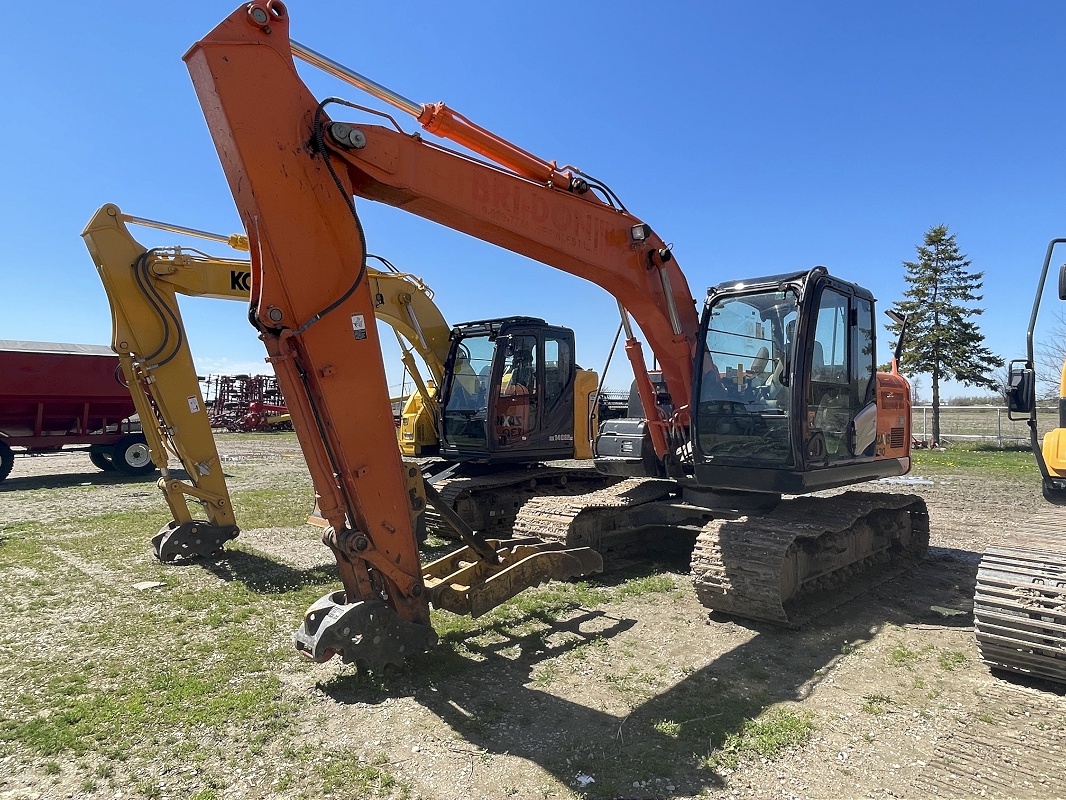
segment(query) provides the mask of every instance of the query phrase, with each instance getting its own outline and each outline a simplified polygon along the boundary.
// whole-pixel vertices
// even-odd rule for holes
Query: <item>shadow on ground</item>
[[[657,694],[641,684],[643,672],[614,675],[598,664],[588,675],[592,696],[628,691],[632,709],[623,717],[562,698],[538,687],[545,682],[543,662],[601,639],[610,639],[636,626],[635,620],[611,616],[609,605],[602,611],[575,610],[574,615],[544,632],[508,636],[490,648],[458,647],[445,636],[439,648],[414,660],[400,672],[384,678],[349,672],[319,686],[338,703],[377,703],[390,696],[410,695],[440,717],[470,744],[494,754],[508,754],[534,761],[577,792],[590,797],[652,796],[666,792],[688,795],[724,787],[725,781],[714,761],[699,763],[771,705],[806,698],[845,648],[872,639],[886,624],[909,625],[924,623],[957,628],[972,626],[972,599],[979,553],[934,547],[927,559],[907,574],[887,582],[795,631],[752,622],[707,620],[707,632],[717,625],[737,625],[755,635]],[[662,783],[635,788],[633,782],[650,778],[661,777]],[[578,775],[593,776],[596,781],[581,788]],[[658,604],[663,614],[671,613],[669,604]],[[527,620],[509,621],[511,629]]]
[[[277,594],[301,589],[309,585],[326,583],[337,580],[337,571],[334,565],[318,565],[304,569],[295,568],[254,552],[227,548],[222,556],[213,560],[196,559],[185,562],[173,562],[177,566],[201,567],[224,581],[239,581],[252,591],[261,594]]]
[[[23,477],[10,477],[0,484],[0,492],[29,490],[66,488],[84,485],[120,485],[125,484],[154,486],[160,477],[160,473],[155,471],[139,476],[128,476],[116,471],[102,471],[94,468],[83,472],[35,475]],[[171,476],[183,480],[190,480],[188,475],[182,468],[170,471]]]

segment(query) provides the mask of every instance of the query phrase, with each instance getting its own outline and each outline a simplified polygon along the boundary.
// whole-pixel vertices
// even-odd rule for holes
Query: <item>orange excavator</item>
[[[318,661],[335,654],[379,668],[434,643],[428,606],[476,615],[543,579],[593,573],[616,558],[681,547],[691,552],[693,580],[702,603],[716,610],[796,626],[925,553],[929,518],[920,497],[876,492],[782,499],[909,471],[910,388],[897,371],[877,373],[874,299],[868,291],[816,267],[721,284],[709,290],[699,315],[687,281],[666,243],[603,183],[572,167],[544,161],[471,122],[443,104],[418,105],[289,38],[289,14],[280,0],[257,0],[242,5],[184,57],[252,247],[251,317],[267,347],[307,460],[344,587],[311,606],[297,635],[297,648]],[[488,540],[464,533],[465,548],[429,565],[420,566],[412,521],[423,500],[397,454],[365,263],[366,240],[353,197],[389,204],[593,282],[617,298],[643,418],[605,421],[596,440],[596,466],[626,480],[588,495],[532,499],[521,508],[511,541]],[[406,133],[392,116],[340,99],[316,100],[295,71],[294,55],[416,117],[425,132],[464,148],[457,151],[418,132]],[[661,368],[662,385],[653,384],[630,320],[639,324]],[[526,408],[529,401],[501,395],[488,420],[505,429],[510,408]],[[362,121],[336,121],[326,112],[336,106]],[[447,380],[441,390],[445,410],[458,389]]]

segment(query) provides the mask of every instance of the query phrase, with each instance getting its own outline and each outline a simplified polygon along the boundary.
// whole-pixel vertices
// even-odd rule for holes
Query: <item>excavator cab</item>
[[[575,375],[574,332],[567,328],[551,326],[539,318],[513,317],[467,323],[454,328],[442,393],[442,419],[441,455],[450,460],[485,463],[501,463],[538,458],[545,460],[572,458],[574,453]]]
[[[700,486],[775,494],[799,494],[906,472],[906,443],[891,435],[892,428],[904,428],[910,409],[897,407],[910,400],[891,391],[893,374],[877,375],[874,299],[868,290],[830,276],[823,266],[807,271],[721,285],[710,289],[703,309],[694,375],[692,437],[695,478]],[[878,384],[884,382],[886,402],[879,421]]]

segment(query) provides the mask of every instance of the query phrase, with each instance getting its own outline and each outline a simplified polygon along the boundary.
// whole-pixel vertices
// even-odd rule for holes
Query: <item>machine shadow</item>
[[[336,565],[331,556],[326,560],[329,551],[323,546],[323,563],[307,568],[297,568],[265,555],[252,551],[226,548],[220,557],[213,559],[194,559],[171,562],[172,567],[198,567],[206,570],[224,581],[239,581],[254,593],[271,594],[296,590],[309,585],[337,583],[338,579]],[[432,547],[422,546],[422,558],[425,563],[457,547],[454,541]]]
[[[89,471],[83,472],[28,476],[24,477],[10,477],[0,484],[0,492],[39,489],[52,489],[67,488],[89,484],[96,486],[101,485],[116,485],[129,484],[154,486],[160,477],[159,471],[154,471],[140,476],[130,476],[114,471],[105,472],[92,467]],[[171,470],[171,475],[182,480],[189,480],[188,474],[182,469]]]
[[[972,626],[972,598],[980,554],[937,547],[914,569],[871,590],[798,630],[786,630],[766,624],[708,619],[706,629],[690,625],[688,630],[713,632],[714,626],[733,626],[732,635],[750,633],[748,640],[712,657],[710,663],[696,669],[673,663],[668,676],[685,675],[660,691],[654,663],[612,670],[608,641],[639,626],[636,620],[611,616],[609,611],[584,611],[540,633],[506,635],[490,647],[455,648],[456,640],[442,637],[443,646],[412,661],[402,672],[381,679],[361,672],[338,676],[319,687],[339,703],[378,703],[391,696],[409,695],[437,715],[470,744],[489,753],[514,755],[536,763],[580,795],[591,797],[649,797],[667,793],[689,795],[725,787],[724,772],[714,756],[732,734],[741,734],[746,723],[774,704],[805,699],[822,681],[836,661],[890,625],[930,624],[951,629]],[[574,681],[565,676],[551,689],[562,670],[583,676],[579,699],[573,701]],[[607,641],[596,660],[579,657],[580,650]],[[704,658],[693,648],[693,660]]]
[[[258,594],[277,594],[301,589],[307,586],[333,582],[337,581],[337,571],[334,563],[322,564],[306,568],[296,568],[258,553],[226,548],[223,556],[213,560],[195,559],[184,562],[172,562],[176,566],[201,567],[226,582],[236,581],[242,583],[250,590]]]

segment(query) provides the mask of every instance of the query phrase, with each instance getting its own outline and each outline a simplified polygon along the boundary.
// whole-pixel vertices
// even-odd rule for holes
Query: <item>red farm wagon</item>
[[[77,446],[88,451],[93,464],[103,470],[117,470],[128,475],[146,474],[155,468],[135,414],[134,404],[122,378],[118,356],[105,346],[0,340],[0,481],[10,473],[17,448],[31,454],[50,452]]]

